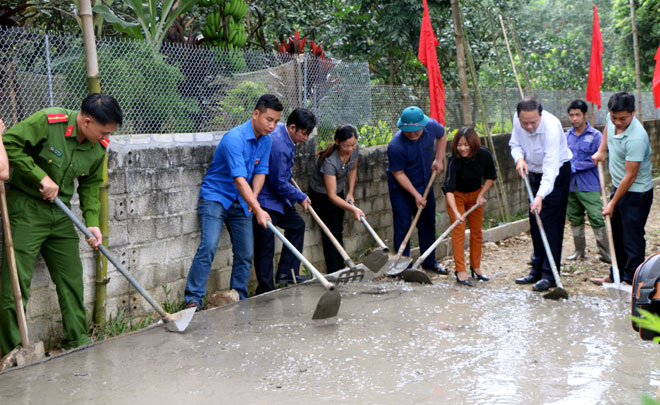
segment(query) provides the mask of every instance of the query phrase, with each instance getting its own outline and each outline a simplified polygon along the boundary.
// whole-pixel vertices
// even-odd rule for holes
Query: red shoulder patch
[[[47,118],[49,124],[52,124],[66,122],[68,121],[68,115],[64,114],[46,114]]]
[[[100,143],[103,147],[107,149],[108,146],[110,142],[109,138],[105,138],[101,140]]]
[[[73,126],[68,126],[65,133],[65,137],[71,137],[73,134]]]

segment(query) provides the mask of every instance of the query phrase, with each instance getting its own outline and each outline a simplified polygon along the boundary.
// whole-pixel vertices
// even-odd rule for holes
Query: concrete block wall
[[[172,291],[170,299],[183,299],[186,277],[199,240],[199,226],[197,207],[199,188],[222,134],[218,133],[113,136],[109,152],[109,198],[110,226],[109,249],[159,303],[165,301],[164,284]],[[364,210],[371,225],[392,249],[392,228],[391,211],[385,171],[387,164],[386,145],[361,149],[358,165],[358,180],[355,192],[356,202]],[[32,292],[27,312],[30,332],[34,340],[44,340],[61,335],[61,318],[54,286],[43,261],[39,257],[32,282]],[[511,214],[527,209],[527,198],[523,183],[517,175],[508,148],[509,133],[492,137],[500,166],[499,178],[508,197]],[[107,291],[107,314],[115,314],[121,307],[137,316],[152,310],[146,302],[129,284],[113,266],[109,263]],[[228,288],[232,260],[231,243],[227,232],[223,232],[208,283],[208,292]],[[345,214],[344,246],[354,258],[376,244],[362,224]],[[314,137],[297,149],[294,176],[301,188],[306,192],[315,161],[316,142]],[[321,271],[325,270],[320,230],[308,214],[300,210],[307,224],[303,254]],[[95,283],[95,256],[82,238],[80,248],[84,269],[85,301],[89,319],[92,315]],[[437,204],[436,227],[440,233],[449,225],[439,179],[434,188]],[[654,165],[660,165],[660,120],[644,123],[651,138]],[[497,217],[497,201],[492,190],[487,197],[486,216]],[[447,247],[438,250],[438,257],[447,254]],[[73,204],[74,211],[80,216],[75,198]],[[276,240],[276,253],[281,250],[281,243]],[[416,232],[412,239],[416,245]]]

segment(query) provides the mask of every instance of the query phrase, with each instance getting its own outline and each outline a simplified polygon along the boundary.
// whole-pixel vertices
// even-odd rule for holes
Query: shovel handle
[[[149,295],[137,281],[108,251],[102,243],[98,248],[101,252],[117,269],[129,282],[148,302],[166,322],[170,319],[168,313],[164,311],[162,307]],[[78,229],[88,238],[95,238],[88,229],[62,201],[57,197],[53,201],[71,220]]]
[[[458,219],[452,223],[446,231],[442,234],[436,240],[414,263],[413,268],[418,268],[421,263],[427,258],[429,254],[434,251],[439,244],[461,221]],[[460,218],[464,220],[467,216],[480,206],[481,204],[478,203],[471,207],[469,210],[462,214]]]
[[[325,277],[292,245],[280,231],[269,221],[267,221],[267,226],[298,259],[306,266],[321,283],[327,290],[332,291],[335,289],[335,285],[327,281]]]
[[[5,186],[5,182],[0,180],[0,208],[2,212],[2,223],[5,242],[5,250],[7,254],[7,259],[9,272],[14,298],[16,309],[16,315],[23,348],[30,346],[24,309],[22,301],[22,294],[20,288],[12,234],[9,219],[6,196]]]
[[[379,246],[383,249],[387,251],[389,249],[386,245],[377,234],[373,228],[369,224],[364,216],[360,216],[361,221],[365,226],[368,231],[376,241]],[[353,206],[355,206],[353,202],[349,201],[348,203]]]
[[[613,280],[616,286],[620,286],[620,277],[613,240],[611,223],[611,219],[609,215],[605,215],[605,221],[606,231],[608,239],[612,268]],[[598,170],[601,192],[603,206],[609,203],[605,188],[605,183],[602,162],[599,161],[597,167],[598,165]]]
[[[398,259],[401,257],[405,249],[415,227],[420,217],[424,207],[420,206],[417,211],[416,215],[413,220],[410,227],[401,244],[396,255]],[[435,170],[432,170],[432,174],[423,194],[423,198],[425,201],[436,177],[436,173]]]
[[[538,210],[534,210],[534,213],[539,230],[549,263],[556,283],[559,288],[563,289],[563,287],[552,253],[542,222],[541,218],[538,212]],[[533,203],[534,199],[533,195],[529,181],[528,176],[524,176],[524,180],[527,191],[530,204]]]
[[[351,268],[355,268],[356,266],[342,246],[330,230],[324,223],[315,211],[310,204],[308,210],[314,219],[318,224],[340,254],[347,265]],[[302,191],[295,181],[292,176],[291,183],[300,191]]]

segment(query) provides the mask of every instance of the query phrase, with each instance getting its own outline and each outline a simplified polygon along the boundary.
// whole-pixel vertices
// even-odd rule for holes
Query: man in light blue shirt
[[[603,215],[611,215],[613,241],[621,282],[632,284],[634,273],[645,257],[645,233],[644,229],[650,210],[653,198],[653,189],[650,157],[651,151],[647,132],[635,116],[635,97],[627,92],[616,92],[607,103],[609,112],[601,146],[593,158],[595,162],[604,160],[606,148],[609,152],[609,169],[614,187],[609,203],[603,207]],[[602,279],[591,279],[595,283],[612,282],[612,268],[609,275]]]
[[[272,139],[268,173],[262,190],[258,197],[259,204],[271,216],[273,225],[284,229],[285,237],[298,251],[302,253],[305,231],[305,222],[296,210],[295,204],[299,203],[306,211],[311,203],[309,197],[290,183],[297,143],[306,142],[316,125],[316,118],[312,112],[304,108],[297,108],[288,116],[286,124],[280,122],[270,135]],[[258,283],[256,295],[273,290],[275,286],[273,278],[274,236],[270,229],[261,227],[255,219],[253,226],[255,249],[259,254],[254,257],[255,271]],[[277,284],[286,284],[306,281],[307,277],[299,276],[300,261],[289,249],[283,248],[280,256],[276,278]]]
[[[223,224],[227,223],[232,242],[233,260],[230,287],[238,292],[240,299],[247,299],[247,286],[252,264],[253,248],[252,215],[254,215],[258,224],[265,228],[271,219],[267,212],[262,209],[257,199],[268,171],[271,138],[267,135],[276,127],[284,107],[274,95],[266,94],[259,98],[251,119],[227,132],[220,141],[201,187],[198,208],[200,219],[201,241],[194,258],[189,272],[185,291],[186,307],[194,307],[201,310],[203,298],[206,294],[206,284],[219,241]]]
[[[571,169],[570,161],[572,157],[560,121],[553,115],[543,110],[542,106],[535,98],[527,97],[518,103],[517,112],[513,118],[514,126],[509,144],[518,174],[522,177],[528,176],[535,199],[530,206],[530,230],[534,248],[532,260],[532,268],[529,275],[515,280],[517,284],[534,284],[533,291],[544,291],[555,286],[554,278],[533,212],[539,212],[558,272],[561,261],[561,254]]]

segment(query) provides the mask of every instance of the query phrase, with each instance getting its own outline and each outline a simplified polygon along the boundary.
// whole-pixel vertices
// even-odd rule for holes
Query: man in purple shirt
[[[588,108],[586,102],[582,100],[574,100],[569,105],[567,109],[572,126],[566,133],[568,147],[573,154],[571,161],[571,174],[567,210],[567,216],[571,226],[576,251],[566,259],[573,260],[585,257],[585,210],[589,219],[590,225],[596,237],[601,261],[609,263],[608,244],[601,202],[599,177],[597,168],[591,156],[599,149],[602,137],[601,132],[592,127],[586,120],[586,115]]]
[[[201,309],[203,298],[206,294],[206,284],[219,241],[223,225],[226,221],[232,243],[233,258],[230,287],[238,292],[240,299],[247,298],[247,286],[252,264],[253,248],[252,213],[259,225],[265,228],[271,219],[267,212],[262,209],[256,197],[262,188],[268,170],[271,139],[268,135],[274,129],[280,118],[283,106],[274,95],[266,94],[259,97],[251,119],[227,132],[220,141],[201,187],[198,208],[200,220],[201,240],[189,271],[185,292],[186,307]]]
[[[274,131],[270,134],[272,144],[269,161],[268,174],[258,199],[260,206],[270,215],[273,224],[283,229],[285,236],[294,246],[298,251],[302,252],[305,232],[305,223],[296,210],[295,204],[299,203],[306,211],[311,203],[307,195],[295,187],[290,183],[295,152],[297,144],[306,141],[316,125],[316,118],[312,112],[304,108],[297,108],[288,116],[286,124],[278,123]],[[258,282],[256,294],[261,294],[275,289],[273,278],[274,235],[271,230],[260,226],[255,219],[253,226],[255,251],[260,252],[254,259],[255,272]],[[307,277],[299,276],[300,260],[288,249],[282,249],[277,271],[276,280],[278,284],[288,284],[294,282],[292,271],[295,273],[296,283],[306,281]]]

